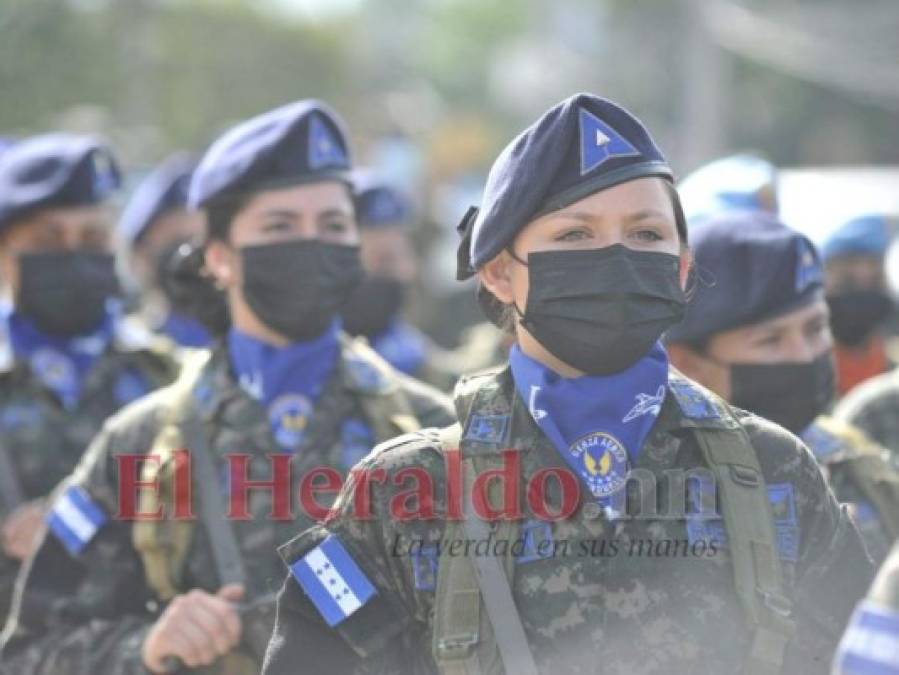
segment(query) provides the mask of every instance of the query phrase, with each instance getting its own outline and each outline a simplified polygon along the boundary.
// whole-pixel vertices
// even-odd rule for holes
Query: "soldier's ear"
[[[478,272],[479,278],[484,287],[488,290],[502,303],[507,305],[514,303],[514,297],[510,274],[510,264],[511,260],[506,251],[503,251],[484,265]]]
[[[205,246],[205,267],[217,287],[223,290],[232,287],[238,280],[238,274],[237,270],[238,262],[236,252],[226,243],[218,239],[214,239]]]

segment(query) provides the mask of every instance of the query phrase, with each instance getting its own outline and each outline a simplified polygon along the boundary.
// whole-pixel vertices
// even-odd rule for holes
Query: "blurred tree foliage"
[[[692,0],[428,0],[360,0],[358,10],[314,21],[295,13],[272,11],[272,2],[229,0],[0,0],[0,133],[25,134],[60,126],[98,131],[110,135],[130,163],[150,163],[177,146],[199,149],[227,124],[284,102],[310,96],[325,98],[344,114],[362,144],[379,135],[399,132],[424,147],[446,152],[454,135],[480,170],[514,132],[553,102],[574,91],[590,90],[622,101],[644,118],[677,163],[697,161],[696,152],[686,152],[698,129],[689,126],[689,85],[704,78],[689,66],[688,49],[695,19]],[[713,48],[710,54],[725,64],[718,93],[720,126],[698,156],[747,148],[762,150],[778,163],[895,162],[899,154],[898,113],[832,88],[806,83],[775,69]],[[863,17],[854,0],[793,0],[780,6],[844,6],[847,17]],[[778,5],[777,0],[739,0],[740,4],[763,12]]]

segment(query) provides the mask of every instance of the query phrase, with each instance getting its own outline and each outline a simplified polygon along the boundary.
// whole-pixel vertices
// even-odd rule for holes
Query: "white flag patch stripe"
[[[349,616],[362,606],[362,604],[329,558],[319,547],[309,552],[305,557],[305,562],[313,571],[322,570],[318,577],[321,584],[338,605],[345,616]]]
[[[57,500],[53,508],[53,512],[58,516],[65,526],[71,530],[80,541],[85,542],[90,540],[97,531],[98,526],[87,517],[72,500],[68,493],[64,493]]]

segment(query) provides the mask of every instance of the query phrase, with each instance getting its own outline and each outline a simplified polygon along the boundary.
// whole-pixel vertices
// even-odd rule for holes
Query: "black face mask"
[[[179,267],[181,263],[182,253],[182,246],[190,246],[188,241],[175,241],[164,249],[160,254],[156,262],[155,278],[156,284],[162,292],[171,309],[179,313],[190,315],[193,309],[192,304],[181,288],[178,277],[180,273]]]
[[[679,279],[680,260],[678,256],[662,253],[633,251],[620,243],[606,248],[585,250],[533,252],[528,256],[529,280],[528,297],[524,315],[518,309],[522,325],[552,354],[567,364],[588,374],[605,375],[624,370],[646,355],[665,330],[682,320],[686,300]]]
[[[828,296],[827,300],[831,315],[831,328],[838,343],[851,347],[860,346],[888,316],[893,307],[892,301],[884,292],[876,290],[853,290]]]
[[[77,251],[65,251],[49,253],[28,253],[19,256],[19,288],[16,302],[17,310],[32,320],[39,329],[50,335],[69,337],[86,334],[99,327],[105,315],[107,298],[118,294],[119,288],[113,256],[108,254]]]
[[[406,296],[406,285],[398,280],[379,276],[367,276],[351,295],[342,311],[345,330],[352,335],[362,335],[370,339],[378,336],[385,332],[402,307]]]
[[[814,360],[806,363],[752,364],[730,364],[731,378],[731,401],[734,405],[776,422],[795,434],[799,434],[819,415],[826,411],[833,398],[835,390],[835,378],[832,352],[828,351]]]
[[[240,249],[243,267],[243,293],[248,305],[263,323],[291,340],[304,341],[321,335],[334,320],[348,297],[363,277],[358,246],[337,245],[313,240],[300,240],[289,242],[246,247]]]

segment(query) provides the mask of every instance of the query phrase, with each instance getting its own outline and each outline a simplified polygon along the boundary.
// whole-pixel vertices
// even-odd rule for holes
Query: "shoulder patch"
[[[78,556],[108,519],[103,509],[93,501],[85,490],[78,486],[70,486],[56,499],[46,518],[49,529],[59,540],[72,556]]]
[[[692,419],[708,420],[721,418],[721,414],[718,408],[708,396],[698,387],[687,380],[678,378],[669,378],[669,388],[677,401],[684,415]]]
[[[334,627],[346,619],[367,603],[377,592],[372,584],[336,536],[330,534],[322,543],[311,550],[301,558],[290,565],[290,571],[329,626]]]
[[[469,419],[462,439],[482,443],[499,445],[508,443],[509,430],[511,415],[503,415],[479,414],[475,413]]]

